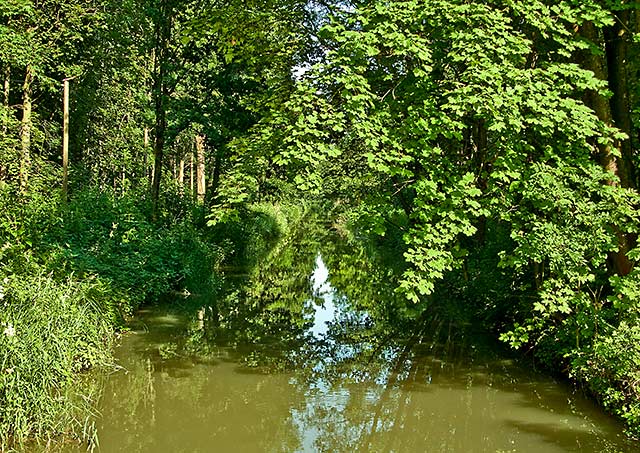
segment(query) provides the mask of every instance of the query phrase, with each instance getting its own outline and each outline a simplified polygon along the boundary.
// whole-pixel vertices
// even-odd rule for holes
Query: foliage
[[[638,130],[625,126],[625,113],[614,108],[623,96],[621,80],[637,89],[637,80],[633,76],[603,79],[599,67],[615,64],[612,44],[599,40],[624,19],[619,13],[621,4],[523,2],[461,2],[453,0],[397,1],[361,2],[356,9],[337,13],[320,34],[329,48],[326,59],[305,74],[292,95],[260,123],[256,136],[264,143],[278,143],[271,160],[287,169],[291,179],[304,189],[330,194],[355,206],[362,233],[403,234],[402,258],[406,264],[399,288],[410,304],[421,304],[430,294],[466,294],[488,323],[502,328],[502,338],[514,347],[533,346],[544,364],[573,372],[575,358],[594,346],[603,324],[638,326],[640,318],[614,301],[637,286],[638,274],[623,272],[625,259],[635,263],[638,257],[629,248],[640,224],[637,213],[640,200],[633,181],[622,172],[638,159],[611,149],[624,149],[625,135]],[[492,297],[474,295],[480,272],[484,274]],[[336,175],[350,190],[341,194],[333,180],[325,190],[327,175]],[[623,401],[638,399],[634,389],[625,387]],[[625,404],[612,409],[626,414]]]
[[[602,403],[626,422],[629,427],[629,433],[636,437],[640,434],[638,430],[640,419],[640,366],[640,327],[623,321],[617,326],[603,326],[601,332],[593,341],[591,345],[574,355],[572,365],[572,375],[583,382],[591,392],[598,396]]]
[[[87,441],[91,439],[95,404],[98,396],[91,379],[86,389],[77,374],[97,366],[109,365],[114,332],[133,311],[146,301],[155,301],[173,289],[211,297],[219,285],[213,271],[220,252],[189,219],[167,225],[151,223],[141,204],[134,197],[118,198],[111,194],[88,191],[79,194],[66,205],[32,192],[29,199],[16,203],[15,194],[3,193],[0,221],[1,304],[0,319],[4,333],[0,339],[0,447],[32,439],[54,438],[59,435],[70,436]]]
[[[0,106],[0,258],[13,302],[23,305],[29,290],[17,283],[24,280],[42,288],[53,314],[66,307],[81,323],[99,317],[110,330],[141,305],[174,291],[213,295],[222,284],[213,270],[240,266],[273,265],[294,288],[300,275],[280,268],[296,264],[307,271],[314,257],[283,253],[279,247],[307,218],[309,202],[331,202],[339,231],[385,266],[368,268],[372,280],[397,282],[397,294],[363,294],[372,313],[417,318],[434,299],[446,299],[445,310],[462,320],[476,317],[513,347],[532,347],[539,360],[582,381],[638,435],[637,351],[633,347],[640,321],[637,235],[639,231],[638,77],[638,2],[616,1],[480,0],[324,1],[290,0],[247,1],[194,0],[14,0],[0,5],[0,66],[3,90]],[[57,192],[62,184],[60,82],[71,79],[70,191],[61,198]],[[303,310],[300,300],[272,291],[273,282],[258,285],[228,303],[251,308],[250,297]],[[64,370],[85,368],[110,341],[83,346],[71,362],[55,359]],[[361,278],[350,255],[335,249],[337,281]],[[17,437],[52,429],[30,413],[9,428]],[[33,314],[24,330],[36,341],[44,321]],[[11,334],[17,318],[3,321]],[[60,337],[73,350],[76,338]],[[59,314],[62,327],[74,321]]]
[[[89,439],[94,433],[87,429],[87,418],[92,416],[92,406],[96,401],[90,387],[83,389],[79,384],[77,374],[95,366],[110,364],[109,351],[113,337],[113,328],[108,316],[110,300],[109,288],[98,280],[81,282],[71,279],[60,282],[47,275],[24,276],[8,275],[3,272],[0,290],[0,325],[2,329],[0,336],[0,447],[10,443],[21,443],[32,436],[49,437],[64,434]]]
[[[87,192],[79,195],[70,203],[58,230],[51,232],[58,248],[56,252],[61,266],[67,265],[67,270],[79,276],[98,275],[110,284],[113,289],[124,298],[119,309],[122,315],[129,314],[144,302],[156,300],[171,290],[186,290],[199,293],[210,293],[214,292],[213,268],[218,257],[216,249],[206,241],[201,233],[194,227],[190,218],[185,218],[163,225],[155,225],[148,220],[149,210],[146,215],[138,199],[131,197],[117,198],[104,193]]]
[[[306,217],[309,207],[302,204],[283,203],[258,203],[242,205],[241,209],[228,214],[224,217],[210,216],[209,225],[212,229],[213,237],[223,238],[220,244],[222,248],[225,262],[233,266],[254,266],[264,258],[279,241],[296,231],[299,225]]]

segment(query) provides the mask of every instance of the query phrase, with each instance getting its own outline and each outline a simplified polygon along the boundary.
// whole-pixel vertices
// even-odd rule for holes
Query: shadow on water
[[[541,448],[545,448],[544,445],[559,447],[565,451],[586,451],[615,453],[617,451],[624,451],[619,449],[615,442],[610,442],[603,438],[601,433],[596,434],[587,431],[581,432],[573,427],[565,427],[561,424],[555,423],[543,423],[511,421],[510,425],[513,429],[522,432],[534,434],[537,438],[541,439]]]
[[[211,451],[300,452],[562,452],[639,451],[621,436],[621,427],[598,410],[595,405],[565,385],[520,365],[490,338],[446,317],[436,305],[416,321],[396,297],[393,284],[394,270],[377,264],[359,247],[318,229],[311,228],[278,244],[258,266],[227,278],[225,294],[214,302],[190,299],[141,311],[117,353],[123,369],[107,378],[99,423],[100,452],[207,452]]]

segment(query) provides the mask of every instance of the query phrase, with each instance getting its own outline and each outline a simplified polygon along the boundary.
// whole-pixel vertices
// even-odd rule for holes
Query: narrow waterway
[[[341,259],[320,247],[278,252],[280,257],[256,272],[232,278],[223,303],[179,301],[141,311],[116,353],[122,368],[107,378],[98,421],[99,452],[465,452],[633,452],[639,447],[624,439],[621,426],[578,392],[512,358],[487,336],[470,333],[436,313],[414,331],[397,331],[384,321],[386,311],[379,300],[364,302],[353,299],[390,297],[376,285],[377,275],[366,265],[359,266],[357,254],[346,253],[355,265],[330,268]]]

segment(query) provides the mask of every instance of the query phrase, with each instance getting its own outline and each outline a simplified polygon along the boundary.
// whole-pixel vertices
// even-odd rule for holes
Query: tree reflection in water
[[[190,301],[169,307],[158,307],[140,315],[145,327],[126,338],[120,352],[126,373],[116,373],[107,383],[100,431],[101,451],[259,451],[263,452],[322,451],[446,452],[497,451],[633,451],[619,436],[619,427],[600,413],[587,401],[548,378],[527,371],[505,356],[498,345],[449,319],[435,302],[429,308],[410,306],[396,296],[394,280],[401,270],[382,265],[360,246],[340,238],[320,224],[310,223],[307,229],[282,240],[256,267],[228,272],[224,295],[215,301]]]

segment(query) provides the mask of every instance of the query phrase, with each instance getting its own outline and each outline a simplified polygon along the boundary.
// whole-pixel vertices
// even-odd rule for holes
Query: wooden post
[[[69,141],[69,79],[64,79],[63,82],[63,143],[62,156],[63,174],[62,191],[63,201],[66,202],[68,197],[68,163]]]

